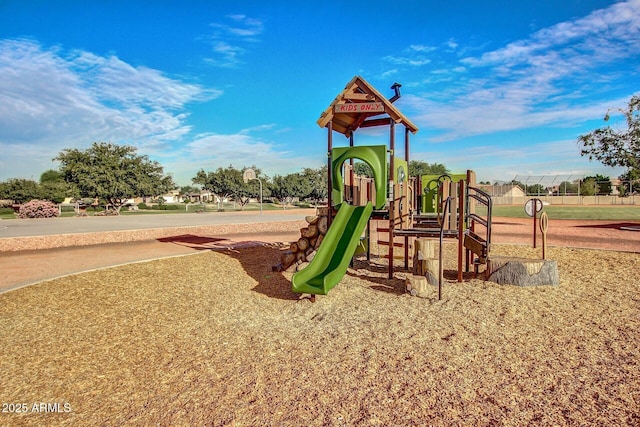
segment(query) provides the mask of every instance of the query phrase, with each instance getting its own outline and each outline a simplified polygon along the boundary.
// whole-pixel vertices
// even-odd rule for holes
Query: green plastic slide
[[[307,267],[292,276],[292,288],[294,292],[325,295],[342,279],[354,254],[373,209],[372,202],[364,206],[353,206],[343,203],[340,207],[337,214],[327,232],[314,258]]]

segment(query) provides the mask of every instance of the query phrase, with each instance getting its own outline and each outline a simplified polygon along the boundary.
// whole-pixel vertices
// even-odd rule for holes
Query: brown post
[[[465,211],[465,203],[466,195],[465,180],[460,180],[459,185],[458,210],[457,214],[458,216],[457,220],[458,222],[458,271],[457,278],[458,282],[462,282],[463,277],[462,266],[463,261],[464,233]]]
[[[404,130],[404,159],[407,163],[407,167],[409,167],[409,129],[405,125]],[[416,208],[415,187],[413,195],[408,192],[407,193],[410,197],[411,201],[411,205],[409,207],[410,211],[411,210]],[[409,185],[409,181],[411,177],[409,176],[409,172],[407,169],[407,185]]]
[[[395,201],[394,203],[395,194],[387,194],[389,197],[389,273],[388,275],[389,279],[393,279],[394,265],[394,233],[395,217],[394,213],[395,207]],[[393,188],[394,160],[395,138],[395,123],[390,120],[390,156],[389,165],[390,175],[388,178],[387,193],[389,193],[389,189],[393,193]],[[386,165],[382,166],[386,168]]]
[[[415,197],[411,194],[411,190],[409,190],[409,185],[410,179],[409,170],[406,171],[407,177],[406,181],[407,191],[406,190],[407,198],[406,202],[409,209],[409,213],[411,214],[411,212],[414,208],[413,204],[415,204]],[[409,130],[405,125],[405,160],[407,163],[407,168],[409,163]],[[405,237],[405,269],[408,269],[408,264],[409,244],[410,240],[409,237]],[[411,207],[409,204],[408,204],[410,199],[412,203]],[[409,225],[411,228],[412,224]]]
[[[408,163],[410,159],[409,152],[409,133],[410,135],[409,129],[405,127],[405,159]],[[407,170],[407,174],[408,176],[408,172]]]
[[[329,227],[332,221],[332,157],[331,153],[332,149],[332,121],[329,121],[327,126],[328,132],[328,152],[327,150],[328,166],[327,178],[328,186],[328,219],[327,217]]]
[[[350,165],[351,169],[350,180],[349,186],[350,184],[350,190],[351,204],[356,205],[354,201],[355,194],[354,187],[354,162],[353,158],[350,158]],[[350,147],[354,147],[354,140],[353,131],[350,135]]]
[[[537,236],[537,201],[538,200],[534,199],[533,208],[533,248],[537,248],[536,238]]]

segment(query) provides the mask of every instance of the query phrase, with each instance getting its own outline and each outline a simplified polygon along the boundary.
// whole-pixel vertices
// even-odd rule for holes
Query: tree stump
[[[414,259],[420,259],[435,258],[435,240],[423,238],[419,238],[415,240]]]
[[[416,239],[414,248],[413,267],[413,275],[418,276],[424,276],[429,284],[434,285],[438,285],[439,265],[439,260],[435,256],[435,241],[430,239]]]
[[[538,286],[542,285],[557,286],[559,283],[559,276],[557,266],[557,262],[552,260],[532,259],[525,258],[496,256],[489,259],[487,266],[487,280],[502,284],[510,284],[518,286]]]
[[[431,294],[433,294],[433,291],[429,285],[426,277],[418,275],[408,274],[405,282],[406,290],[413,296],[423,297],[427,297]]]

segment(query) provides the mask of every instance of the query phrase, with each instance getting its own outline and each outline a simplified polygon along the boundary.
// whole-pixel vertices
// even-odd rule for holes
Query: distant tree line
[[[60,169],[43,172],[39,181],[15,178],[0,182],[0,200],[10,200],[15,203],[23,203],[33,199],[41,199],[59,203],[67,198],[97,200],[111,206],[118,212],[127,200],[138,197],[155,198],[177,189],[171,175],[165,174],[161,165],[143,155],[138,155],[135,147],[97,142],[87,149],[65,149],[52,160],[60,161]],[[631,182],[633,187],[621,186],[619,192],[621,196],[640,191],[640,96],[632,96],[626,109],[615,109],[625,117],[626,129],[615,130],[608,126],[580,136],[577,141],[581,147],[581,155],[601,161],[605,165],[626,167],[627,171],[618,178],[623,181]],[[263,183],[263,197],[272,198],[285,206],[297,198],[315,201],[325,200],[327,196],[327,166],[316,169],[306,168],[299,172],[286,175],[264,176],[259,168],[252,166]],[[243,207],[252,198],[259,198],[259,182],[253,179],[245,183],[242,177],[243,170],[230,166],[212,171],[200,170],[192,180],[193,186],[180,187],[179,193],[185,195],[204,189],[214,194],[218,200],[232,199]],[[609,178],[596,174],[579,182],[561,182],[558,187],[560,192],[584,195],[611,194],[612,190]],[[437,163],[431,164],[415,160],[409,162],[409,176],[429,174],[445,174],[449,172],[445,166]],[[529,186],[515,181],[530,195],[547,194],[548,190],[539,184]],[[354,170],[356,174],[372,177],[372,173],[367,163],[355,162]],[[608,121],[610,117],[608,111],[603,120]]]
[[[250,168],[255,171],[257,178],[262,181],[262,196],[279,202],[284,207],[292,203],[294,199],[309,200],[316,203],[327,198],[327,166],[316,169],[306,167],[300,172],[284,175],[276,175],[271,178],[263,174],[260,168],[254,165]],[[243,171],[248,168],[236,169],[231,165],[225,168],[220,167],[213,171],[206,172],[203,168],[192,179],[192,183],[215,195],[219,203],[225,200],[234,200],[242,207],[246,205],[250,199],[257,199],[260,195],[260,182],[256,180],[250,180],[245,183],[243,177]]]
[[[609,177],[598,174],[594,176],[589,176],[579,180],[569,181],[563,181],[552,187],[546,187],[541,184],[527,184],[514,179],[507,184],[519,186],[528,196],[553,195],[578,195],[583,196],[610,195],[613,191],[613,186]]]
[[[176,190],[186,199],[203,190],[211,192],[220,201],[232,199],[243,208],[251,199],[260,197],[260,182],[252,180],[245,183],[242,176],[245,168],[237,169],[231,166],[207,172],[202,169],[192,179],[193,186],[178,187],[170,175],[164,173],[163,168],[158,162],[152,161],[146,156],[137,154],[135,147],[99,142],[84,150],[76,149],[65,149],[53,159],[61,162],[58,170],[48,170],[41,175],[40,180],[12,178],[0,183],[0,200],[8,200],[19,205],[35,198],[60,203],[69,198],[90,203],[97,202],[111,206],[117,213],[129,199],[140,198],[163,201],[160,196]],[[296,199],[304,199],[317,202],[327,198],[327,166],[316,169],[305,168],[301,172],[271,177],[264,176],[259,168],[252,166],[263,185],[263,197],[274,199],[286,206]]]
[[[162,165],[143,155],[138,155],[135,147],[102,142],[96,142],[86,149],[64,149],[53,160],[61,162],[58,170],[48,170],[41,175],[39,181],[15,178],[0,183],[0,198],[20,204],[33,199],[40,199],[60,203],[67,199],[82,200],[88,204],[95,202],[111,206],[117,213],[129,199],[140,198],[163,201],[160,196],[176,190],[186,201],[203,190],[212,194],[218,203],[232,200],[242,208],[251,200],[260,197],[261,183],[263,198],[276,201],[285,207],[295,200],[305,200],[316,204],[327,199],[327,165],[317,168],[305,168],[298,172],[285,175],[266,176],[256,164],[251,166],[261,182],[255,179],[244,182],[243,173],[246,167],[238,169],[231,165],[210,171],[200,170],[192,179],[192,185],[180,187],[176,186],[171,176],[164,173]],[[434,174],[444,174],[450,171],[442,164],[411,161],[409,167],[411,175]],[[357,161],[354,168],[357,174],[371,177],[372,173],[367,164]]]

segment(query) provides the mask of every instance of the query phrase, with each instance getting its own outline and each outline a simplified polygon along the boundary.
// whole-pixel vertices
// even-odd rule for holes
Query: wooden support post
[[[350,185],[350,192],[351,204],[356,205],[358,205],[357,204],[354,199],[355,195],[354,182],[354,162],[353,158],[350,158],[349,161],[350,167],[351,169],[349,185]],[[354,140],[353,131],[350,135],[350,147],[354,147]]]
[[[465,216],[465,205],[466,193],[465,182],[464,180],[460,180],[459,184],[457,220],[458,230],[458,264],[457,281],[462,283],[463,275],[462,267],[463,261],[464,232]]]
[[[328,225],[330,225],[332,221],[332,213],[333,209],[332,204],[332,153],[331,155],[332,147],[332,139],[333,125],[332,121],[329,121],[327,126],[328,132],[327,144],[328,146],[327,154],[328,162],[327,180],[328,186]]]
[[[410,153],[410,145],[409,141],[410,137],[410,133],[409,129],[405,127],[405,160],[408,164],[410,160],[409,151]]]
[[[412,274],[415,276],[422,276],[426,277],[428,283],[432,285],[438,285],[438,276],[440,273],[439,259],[435,257],[435,240],[423,238],[415,239]]]
[[[404,269],[407,270],[409,269],[409,265],[408,261],[409,255],[409,238],[408,236],[404,236]]]
[[[394,273],[394,249],[394,237],[393,233],[395,225],[395,196],[393,193],[394,186],[393,175],[394,168],[395,136],[395,123],[390,120],[390,154],[389,158],[390,170],[390,175],[388,183],[388,192],[393,194],[388,194],[389,206],[389,266],[388,278],[392,280]]]
[[[367,222],[366,234],[367,242],[367,261],[371,261],[371,220],[370,218]]]
[[[536,204],[534,201],[533,216],[533,248],[537,248],[536,238],[537,236],[537,224],[536,226],[537,217]]]

